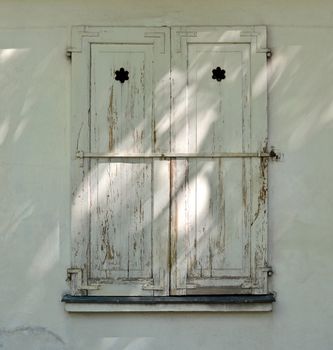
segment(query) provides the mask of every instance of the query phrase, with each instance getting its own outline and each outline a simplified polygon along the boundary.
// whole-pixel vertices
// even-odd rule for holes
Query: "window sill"
[[[64,295],[61,301],[65,302],[65,310],[68,312],[267,312],[272,311],[272,304],[275,300],[274,294],[267,294],[265,295],[226,295],[204,296],[176,296],[154,297],[139,297],[95,296],[78,296]]]

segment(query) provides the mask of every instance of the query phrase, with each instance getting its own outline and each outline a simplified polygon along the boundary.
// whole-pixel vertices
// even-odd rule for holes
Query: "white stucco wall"
[[[204,1],[177,0],[157,1],[148,0],[88,1],[79,0],[37,1],[0,0],[0,300],[0,349],[68,349],[72,350],[145,349],[216,349],[279,350],[283,349],[324,350],[333,349],[333,281],[332,277],[333,255],[332,213],[333,201],[332,161],[333,129],[333,3],[329,1],[208,0]],[[70,39],[70,26],[79,24],[102,25],[155,25],[204,24],[237,25],[264,24],[268,26],[268,46],[274,51],[270,66],[269,99],[270,144],[277,146],[285,155],[284,161],[270,166],[269,215],[270,251],[275,272],[271,288],[277,292],[277,302],[272,313],[248,314],[67,314],[59,298],[67,289],[65,272],[70,263],[70,239],[69,224],[70,202],[69,152],[70,136],[70,62],[64,54]]]

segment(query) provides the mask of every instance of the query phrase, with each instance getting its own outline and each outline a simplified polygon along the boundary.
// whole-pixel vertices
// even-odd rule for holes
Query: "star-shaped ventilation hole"
[[[220,67],[216,67],[216,68],[212,70],[212,79],[216,80],[220,82],[221,80],[225,79],[226,75],[225,77],[225,70]]]
[[[122,83],[123,83],[127,80],[129,80],[129,72],[124,69],[125,68],[120,68],[119,70],[115,71],[115,80],[120,81]]]

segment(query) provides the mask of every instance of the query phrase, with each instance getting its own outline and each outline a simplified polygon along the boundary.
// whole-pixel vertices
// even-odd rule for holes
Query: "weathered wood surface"
[[[86,217],[87,223],[85,237],[89,243],[80,253],[87,256],[84,266],[88,283],[101,283],[101,289],[89,293],[123,295],[137,294],[142,295],[165,294],[168,289],[168,280],[167,265],[168,247],[162,239],[168,239],[168,203],[169,193],[168,182],[162,186],[161,176],[168,176],[168,167],[165,162],[148,159],[126,159],[126,153],[146,154],[157,151],[169,152],[169,137],[160,131],[166,118],[169,123],[169,86],[167,77],[169,70],[169,43],[165,28],[157,32],[152,28],[130,28],[126,33],[117,29],[106,31],[90,45],[89,63],[80,52],[81,61],[89,66],[90,76],[89,97],[90,105],[86,122],[89,130],[81,149],[87,152],[121,152],[125,157],[116,160],[102,159],[83,160],[84,167],[89,169],[80,177],[86,181],[85,198],[89,204]],[[129,79],[123,83],[115,79],[116,72],[122,68],[127,71]],[[155,199],[157,194],[161,197],[160,201]]]
[[[73,56],[73,80],[82,82],[73,86],[74,101],[73,118],[73,208],[72,212],[73,266],[83,270],[83,284],[100,283],[101,289],[89,291],[90,295],[142,295],[248,293],[267,293],[267,158],[195,158],[195,154],[267,154],[266,76],[265,29],[260,27],[232,28],[213,27],[173,28],[171,32],[171,49],[169,28],[102,28],[80,29]],[[77,151],[89,154],[121,154],[123,158],[75,158]],[[115,80],[115,71],[124,68],[129,74],[129,79],[123,83]],[[212,70],[218,67],[225,69],[225,80],[212,79]],[[180,158],[167,159],[149,158],[150,154],[181,154]],[[260,75],[263,89],[254,96],[253,80]],[[142,153],[143,158],[131,157]],[[192,154],[190,159],[185,158],[186,153]]]
[[[172,261],[171,290],[173,294],[242,293],[257,290],[258,280],[258,266],[264,266],[263,258],[266,254],[266,246],[263,238],[266,234],[265,210],[266,196],[260,189],[267,174],[258,172],[258,160],[234,159],[192,160],[172,160],[171,173],[171,214],[171,247]],[[204,152],[208,153],[223,152],[256,152],[265,150],[263,142],[267,136],[266,113],[266,104],[257,104],[251,94],[251,82],[254,67],[265,67],[261,52],[258,65],[254,43],[238,38],[241,44],[229,43],[228,33],[220,29],[188,28],[173,28],[172,36],[172,152]],[[212,70],[218,67],[225,69],[225,78],[219,82],[212,78]],[[252,121],[253,112],[257,113],[255,121]],[[256,197],[263,197],[259,204]],[[252,254],[258,255],[255,262]],[[260,286],[264,292],[264,282]]]

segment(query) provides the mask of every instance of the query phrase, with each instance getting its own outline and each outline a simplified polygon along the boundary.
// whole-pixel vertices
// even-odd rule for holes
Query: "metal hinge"
[[[266,273],[267,273],[267,276],[270,277],[273,275],[273,270],[271,266],[267,266],[261,269],[261,270]]]
[[[72,58],[72,54],[74,50],[71,48],[67,48],[66,51],[66,55],[70,60]]]
[[[266,51],[266,55],[267,59],[271,59],[272,57],[272,53],[271,49],[269,49]]]
[[[67,281],[69,281],[71,286],[71,291],[72,295],[83,294],[81,293],[86,293],[90,290],[96,290],[100,289],[101,286],[98,284],[92,284],[88,285],[83,283],[83,270],[79,268],[71,268],[67,269]]]
[[[266,266],[262,267],[259,267],[257,268],[259,272],[260,271],[262,273],[267,274],[268,277],[271,277],[273,274],[273,268],[270,266]]]

